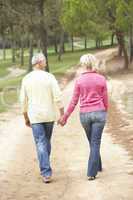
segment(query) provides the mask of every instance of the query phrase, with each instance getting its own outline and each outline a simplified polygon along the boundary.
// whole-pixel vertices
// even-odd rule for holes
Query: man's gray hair
[[[32,58],[32,65],[35,65],[42,61],[46,61],[46,59],[43,53],[39,53],[35,54]]]
[[[86,54],[82,56],[81,56],[80,60],[80,64],[86,67],[86,68],[93,69],[97,68],[97,63],[98,61],[94,55],[90,54]]]

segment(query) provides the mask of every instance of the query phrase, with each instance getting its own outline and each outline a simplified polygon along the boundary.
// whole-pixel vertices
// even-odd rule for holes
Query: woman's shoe
[[[89,176],[88,179],[90,181],[95,180],[96,177],[94,176]]]
[[[41,177],[43,178],[43,182],[46,183],[50,183],[52,181],[51,176],[47,176],[49,177]]]

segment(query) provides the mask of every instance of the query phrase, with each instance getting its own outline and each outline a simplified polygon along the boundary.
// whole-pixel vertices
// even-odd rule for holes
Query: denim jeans
[[[102,171],[102,163],[100,153],[100,148],[102,133],[105,125],[106,119],[106,112],[104,111],[96,111],[94,112],[80,113],[80,120],[83,127],[85,131],[87,138],[89,142],[90,148],[90,154],[88,164],[87,176],[96,176],[98,172],[98,171]]]
[[[50,160],[51,146],[51,142],[50,142],[52,134],[54,122],[46,122],[44,123],[36,123],[31,125],[32,127],[33,134],[37,152],[39,163],[41,174],[43,176],[51,176],[52,174],[52,170],[50,164]]]

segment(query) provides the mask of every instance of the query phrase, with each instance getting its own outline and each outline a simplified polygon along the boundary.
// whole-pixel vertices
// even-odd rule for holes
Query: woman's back
[[[104,76],[101,75],[96,73],[97,72],[91,71],[93,72],[88,72],[82,73],[80,77],[77,79],[76,83],[77,85],[76,90],[79,91],[80,95],[80,111],[83,112],[89,112],[101,110],[106,110],[106,104],[105,106],[107,100],[105,96],[105,92],[107,88],[106,87],[106,81],[104,77]]]

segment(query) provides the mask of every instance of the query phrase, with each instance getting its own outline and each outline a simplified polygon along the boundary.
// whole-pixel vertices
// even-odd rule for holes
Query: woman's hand
[[[57,121],[59,122],[56,122],[62,126],[64,126],[66,123],[66,121],[63,116]]]

